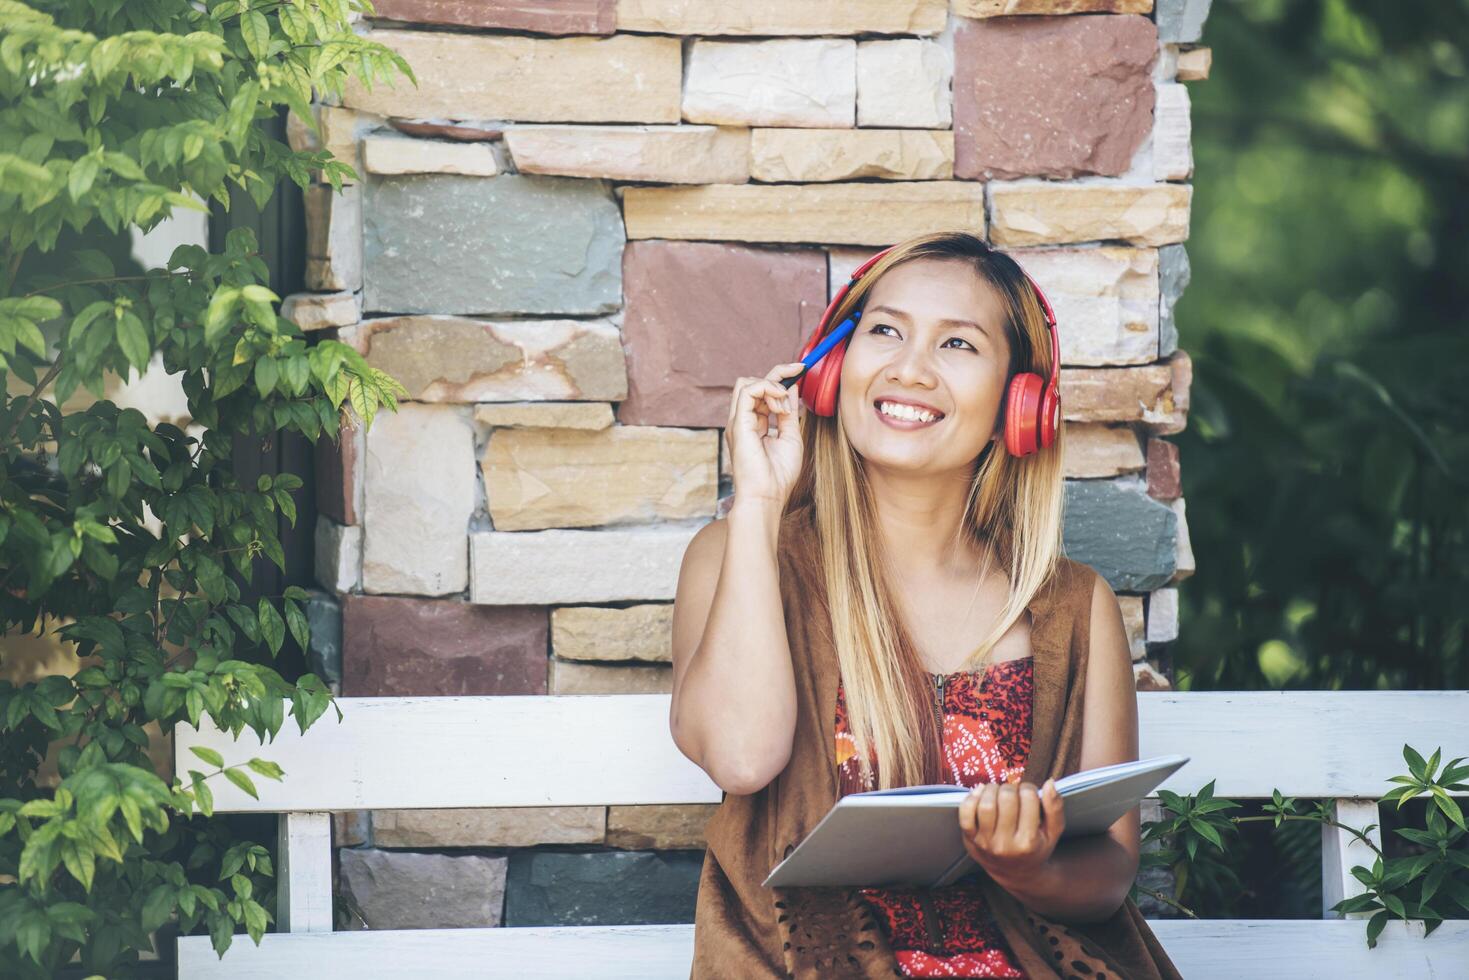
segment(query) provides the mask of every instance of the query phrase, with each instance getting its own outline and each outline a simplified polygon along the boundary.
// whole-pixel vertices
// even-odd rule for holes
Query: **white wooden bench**
[[[280,813],[277,933],[266,934],[260,946],[239,934],[221,961],[204,935],[178,939],[179,976],[191,977],[562,977],[571,962],[578,977],[687,978],[692,955],[693,925],[537,927],[332,932],[330,812],[368,809],[719,803],[719,787],[675,748],[668,729],[669,696],[657,695],[338,699],[343,721],[330,711],[303,736],[289,719],[273,743],[261,747],[247,730],[237,745],[226,732],[177,727],[175,752],[179,771],[201,767],[190,746],[214,747],[233,765],[258,754],[283,766],[284,782],[256,779],[259,801],[223,781],[214,790],[216,811]],[[1407,771],[1400,752],[1405,741],[1427,754],[1442,745],[1445,758],[1469,754],[1469,691],[1433,692],[1140,693],[1140,756],[1182,752],[1192,758],[1163,788],[1190,794],[1214,778],[1216,795],[1239,799],[1268,797],[1273,789],[1301,798],[1336,797],[1340,821],[1356,828],[1378,822],[1373,802],[1388,789],[1387,777]],[[1155,920],[1151,925],[1186,978],[1269,976],[1352,978],[1463,976],[1469,967],[1469,920],[1449,920],[1425,939],[1421,923],[1390,922],[1374,950],[1365,946],[1365,921],[1327,918],[1320,920]],[[1362,890],[1349,868],[1371,864],[1372,851],[1341,831],[1323,827],[1323,906]],[[585,752],[588,733],[596,733],[598,752]]]

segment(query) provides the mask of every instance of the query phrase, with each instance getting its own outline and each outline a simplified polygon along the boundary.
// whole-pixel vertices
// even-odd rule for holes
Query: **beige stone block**
[[[1064,477],[1075,479],[1108,478],[1144,470],[1146,461],[1136,433],[1131,427],[1091,423],[1070,422],[1065,424],[1063,459]]]
[[[392,175],[432,173],[490,177],[499,171],[491,147],[486,143],[427,139],[390,135],[378,135],[365,138],[362,147],[364,166],[369,173]]]
[[[1186,507],[1184,498],[1180,497],[1165,503],[1174,511],[1177,517],[1176,570],[1171,582],[1177,583],[1193,575],[1196,570],[1196,561],[1191,545],[1186,516]]]
[[[325,516],[318,516],[314,534],[314,573],[316,581],[322,588],[337,593],[355,591],[360,584],[362,559],[362,527],[342,525]]]
[[[1192,187],[1187,184],[1134,184],[1108,179],[1062,182],[1041,180],[995,181],[990,183],[992,225],[991,240],[1001,246],[1052,244],[1120,239],[1132,244],[1154,246],[1185,241],[1188,236]]]
[[[596,664],[551,659],[550,663],[549,680],[549,693],[553,695],[667,694],[672,692],[672,666],[631,666]]]
[[[749,130],[734,127],[691,125],[661,126],[518,126],[507,129],[503,138],[519,172],[621,180],[672,183],[743,183],[749,179]]]
[[[688,544],[702,523],[683,524],[658,524],[593,530],[565,529],[511,532],[485,531],[470,535],[471,576],[470,593],[472,603],[504,605],[555,605],[625,601],[671,601],[675,596],[679,570]]]
[[[1052,306],[1058,322],[1063,367],[1151,363],[1156,359],[1159,343],[1159,257],[1156,249],[1105,246],[1076,248],[1015,250],[1011,254],[1039,284]]]
[[[1190,110],[1190,100],[1187,87],[1179,82],[1156,85],[1153,134],[1153,178],[1159,181],[1175,181],[1186,180],[1193,174]]]
[[[1163,588],[1154,591],[1149,595],[1147,607],[1147,623],[1146,636],[1147,642],[1163,643],[1177,639],[1179,632],[1179,593],[1177,588]]]
[[[354,292],[362,288],[363,264],[362,233],[362,197],[360,184],[344,185],[340,192],[328,184],[311,184],[303,192],[306,233],[306,259],[305,282],[307,289],[315,291],[343,291]]]
[[[985,214],[982,185],[969,181],[895,181],[891,182],[802,185],[717,185],[691,188],[628,187],[624,194],[624,214],[629,239],[654,238],[765,242],[821,242],[835,244],[888,245],[918,234],[934,231],[964,231],[985,235]]]
[[[620,425],[597,431],[558,429],[505,429],[492,432],[481,462],[488,508],[495,529],[503,531],[645,523],[711,516],[717,499],[717,430]]]
[[[608,808],[606,845],[623,849],[646,850],[698,849],[707,847],[705,828],[719,804],[674,804],[670,805],[613,805]]]
[[[1150,663],[1145,660],[1133,664],[1133,669],[1135,680],[1135,687],[1136,691],[1164,692],[1172,690],[1172,686],[1168,679],[1162,674]]]
[[[479,847],[527,847],[542,844],[600,844],[604,842],[606,826],[606,808],[599,806],[460,808],[432,810],[377,810],[372,813],[373,842],[375,847],[394,848]]]
[[[332,813],[332,843],[334,847],[355,847],[368,843],[370,838],[370,813],[366,811],[346,811]]]
[[[551,643],[554,656],[562,660],[591,661],[614,661],[635,660],[672,663],[671,642],[673,607],[672,603],[647,603],[624,608],[606,607],[560,607],[551,611]]]
[[[1178,50],[1177,59],[1177,67],[1176,78],[1178,82],[1208,80],[1212,58],[1212,50],[1208,47],[1195,47]]]
[[[1169,417],[1176,411],[1173,387],[1173,372],[1167,363],[1127,368],[1075,368],[1062,370],[1060,382],[1062,413],[1067,422],[1140,422]]]
[[[360,293],[341,291],[329,293],[297,293],[289,295],[282,301],[281,316],[297,324],[303,332],[308,332],[355,324],[362,319],[362,299]]]
[[[610,402],[520,402],[480,404],[476,406],[474,418],[477,424],[502,428],[545,428],[595,430],[610,428],[614,420]]]
[[[401,403],[396,411],[379,411],[367,431],[364,488],[362,583],[364,592],[436,596],[461,592],[467,585],[467,542],[469,519],[475,507],[474,434],[468,412],[460,407]]]
[[[1144,659],[1146,655],[1144,604],[1143,597],[1123,595],[1117,597],[1129,643],[1131,661],[1135,662]]]
[[[799,0],[739,0],[735,2],[711,2],[707,0],[617,0],[617,30],[667,34],[713,36],[763,35],[937,34],[944,29],[947,17],[947,0]]]
[[[683,93],[682,115],[686,121],[724,125],[836,127],[852,126],[856,114],[856,42],[846,39],[785,38],[759,41],[695,41],[690,51]]]
[[[826,249],[828,256],[828,299],[834,296],[838,289],[847,284],[855,270],[875,254],[876,250],[870,247],[857,248],[837,246]]]
[[[954,58],[947,48],[934,41],[906,38],[894,40],[875,40],[859,42],[857,54],[857,125],[876,126],[946,128],[952,125],[951,94]]]
[[[627,366],[619,328],[606,320],[523,320],[497,321],[438,315],[413,315],[370,319],[341,331],[340,339],[363,354],[370,365],[391,374],[409,390],[409,399],[428,402],[501,402],[555,400],[620,401],[627,396]]]
[[[973,18],[1019,15],[1060,15],[1084,13],[1128,13],[1147,14],[1152,12],[1154,7],[1153,0],[951,0],[951,8],[957,16]]]
[[[557,122],[677,122],[680,117],[682,58],[679,39],[627,34],[603,37],[536,38],[516,35],[380,29],[365,35],[401,54],[413,67],[419,84],[416,88],[405,78],[375,82],[370,90],[354,77],[348,78],[343,90],[343,105],[384,115],[414,118],[519,120]]]
[[[321,136],[311,129],[303,119],[293,111],[288,111],[286,127],[287,142],[293,151],[312,153],[327,149],[335,159],[350,165],[359,176],[363,173],[356,133],[357,113],[349,109],[315,103],[311,110]],[[323,172],[319,170],[313,174],[313,181],[323,182]],[[343,175],[343,184],[356,183],[351,177]]]
[[[1176,434],[1185,430],[1189,407],[1192,378],[1192,363],[1190,355],[1184,350],[1174,350],[1165,363],[1171,373],[1171,386],[1173,394],[1171,411],[1152,413],[1144,418],[1152,427],[1155,434],[1160,435]]]
[[[952,131],[773,128],[752,131],[750,147],[750,169],[753,180],[773,182],[824,182],[866,178],[901,180],[952,179],[954,150]]]

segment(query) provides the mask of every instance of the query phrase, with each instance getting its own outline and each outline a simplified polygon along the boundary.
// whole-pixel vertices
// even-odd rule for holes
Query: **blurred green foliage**
[[[1439,689],[1469,687],[1469,548],[1469,323],[1469,3],[1459,0],[1405,7],[1385,0],[1233,0],[1214,4],[1204,35],[1214,58],[1209,80],[1190,84],[1195,158],[1193,221],[1188,247],[1194,275],[1177,308],[1182,340],[1196,369],[1189,429],[1178,437],[1197,572],[1181,589],[1185,627],[1174,651],[1179,688]]]

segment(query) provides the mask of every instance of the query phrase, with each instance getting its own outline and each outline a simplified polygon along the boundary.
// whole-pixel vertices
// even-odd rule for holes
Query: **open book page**
[[[838,802],[785,860],[774,868],[763,884],[785,886],[851,885],[866,886],[913,885],[939,887],[960,878],[977,866],[964,849],[957,817],[958,807],[971,788],[948,784],[929,784],[849,794]],[[1188,760],[1184,755],[1166,755],[1073,773],[1055,781],[1065,806],[1066,822],[1063,838],[1103,832]]]

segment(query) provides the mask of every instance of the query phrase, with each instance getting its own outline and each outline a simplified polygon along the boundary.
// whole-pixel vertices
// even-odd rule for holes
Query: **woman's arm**
[[[777,506],[739,502],[738,497],[727,518],[706,524],[692,539],[681,567],[673,613],[673,691],[670,703],[670,727],[676,746],[729,794],[750,794],[764,787],[785,767],[792,752],[796,722],[795,678],[779,589],[778,543],[781,512]]]
[[[1022,844],[1029,842],[1029,851],[1017,851],[1001,861],[971,850],[994,880],[1029,908],[1060,921],[1085,922],[1107,920],[1123,902],[1135,878],[1139,862],[1140,820],[1138,807],[1121,816],[1105,834],[1055,841],[1048,856],[1034,860],[1046,847],[1046,825],[1059,828],[1060,801],[1052,786],[1042,793],[1028,784],[990,787],[964,804],[973,808],[969,830],[984,828],[986,797],[994,796],[990,825],[1013,826]],[[1082,770],[1138,759],[1136,694],[1129,647],[1118,601],[1109,584],[1098,574],[1093,589],[1080,766]],[[961,827],[966,824],[961,806]]]

